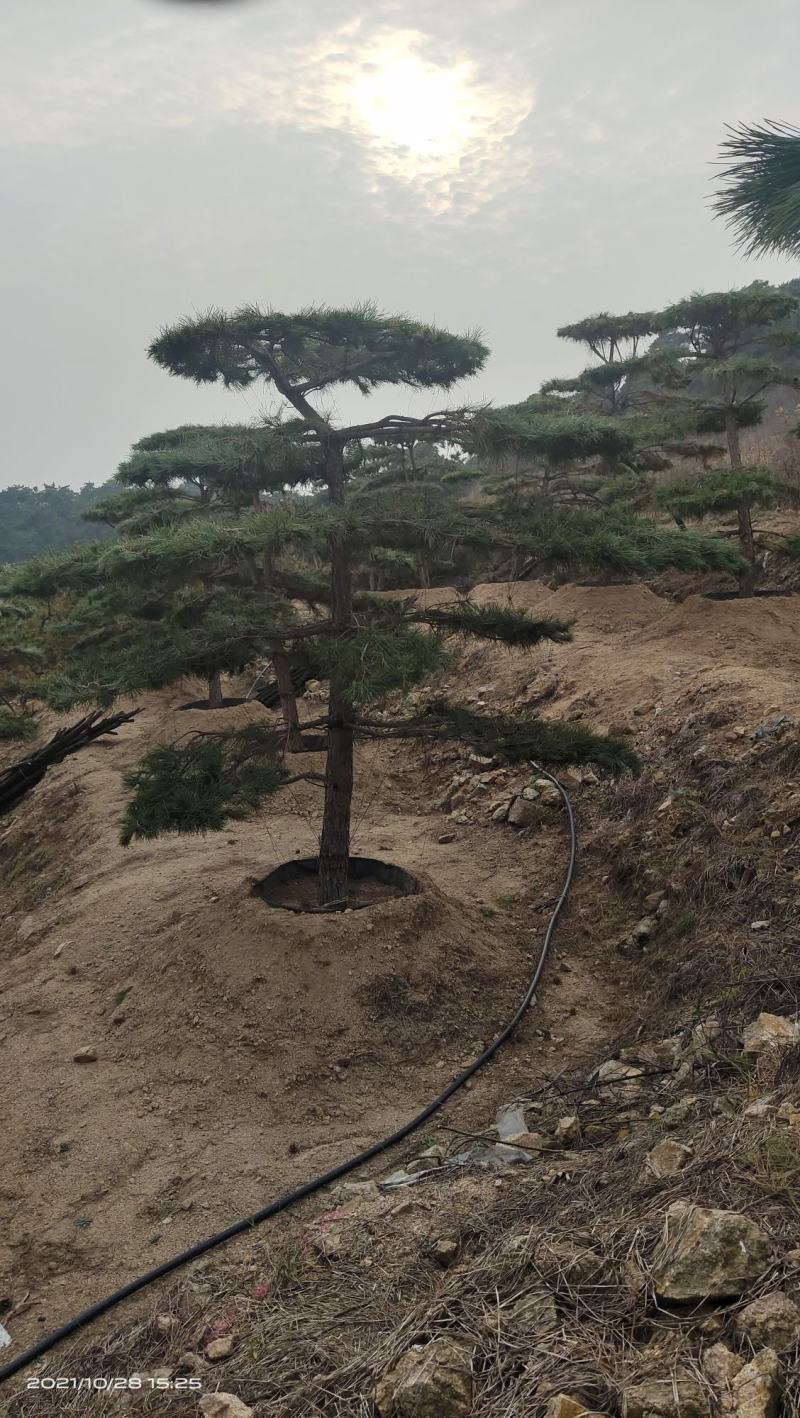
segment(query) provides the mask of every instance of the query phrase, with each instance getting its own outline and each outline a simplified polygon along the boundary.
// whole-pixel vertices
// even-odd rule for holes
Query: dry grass
[[[751,1076],[719,1066],[726,1057],[723,1039],[682,1083],[667,1069],[649,1070],[636,1097],[612,1096],[584,1077],[561,1078],[528,1102],[533,1126],[546,1128],[569,1107],[583,1118],[586,1139],[575,1152],[547,1154],[530,1165],[495,1173],[457,1168],[408,1191],[348,1204],[331,1197],[331,1210],[304,1228],[290,1221],[259,1238],[246,1263],[203,1262],[153,1303],[152,1315],[136,1324],[122,1323],[100,1342],[95,1331],[47,1366],[50,1373],[193,1372],[180,1366],[181,1354],[201,1354],[209,1337],[230,1331],[236,1338],[234,1356],[220,1365],[198,1364],[205,1388],[237,1392],[263,1418],[368,1418],[375,1383],[410,1345],[444,1334],[464,1340],[474,1352],[475,1418],[541,1417],[550,1394],[564,1389],[600,1411],[616,1412],[628,1384],[693,1371],[704,1347],[722,1338],[733,1345],[732,1324],[740,1302],[692,1307],[666,1306],[656,1300],[653,1275],[663,1252],[663,1212],[676,1199],[743,1210],[759,1220],[774,1240],[774,1263],[745,1300],[783,1285],[800,1286],[800,1269],[780,1259],[796,1245],[800,1191],[800,1137],[774,1118],[746,1119],[742,1111],[754,1088]],[[650,1179],[644,1168],[646,1153],[671,1127],[658,1110],[684,1099],[686,1116],[671,1132],[692,1147],[691,1161],[677,1177]],[[66,1394],[16,1397],[8,1418],[86,1414],[86,1395]],[[513,1303],[530,1294],[549,1294],[556,1304],[556,1322],[526,1331],[514,1324]],[[187,1399],[158,1394],[136,1398],[135,1414],[186,1415]],[[785,1418],[800,1416],[800,1362],[793,1352],[786,1359]],[[444,1271],[432,1259],[431,1242],[441,1236],[458,1242],[457,1261]],[[93,1397],[92,1418],[120,1413],[119,1398]],[[158,1315],[174,1320],[168,1335],[158,1329]],[[776,1101],[794,1091],[790,1084],[780,1086]],[[463,1138],[453,1137],[453,1152],[464,1148]]]

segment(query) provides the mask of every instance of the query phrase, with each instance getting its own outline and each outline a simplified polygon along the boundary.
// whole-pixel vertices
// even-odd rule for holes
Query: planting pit
[[[417,894],[421,889],[418,879],[403,869],[375,858],[354,856],[349,858],[349,890],[347,899],[324,906],[318,905],[318,858],[314,857],[287,861],[253,885],[253,893],[271,907],[299,913],[309,912],[318,913],[362,909],[390,899]]]

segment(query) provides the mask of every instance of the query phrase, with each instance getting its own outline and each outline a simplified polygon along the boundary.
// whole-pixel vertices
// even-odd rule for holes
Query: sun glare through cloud
[[[427,198],[442,208],[449,206],[454,195],[453,179],[480,171],[486,180],[490,161],[502,163],[502,146],[511,138],[532,108],[533,92],[524,91],[511,98],[507,90],[493,89],[479,80],[474,62],[465,60],[450,65],[428,61],[420,53],[425,37],[415,32],[404,32],[382,38],[339,82],[346,123],[363,138],[378,173],[412,182],[428,179]]]
[[[474,58],[459,57],[449,62],[426,58],[429,38],[417,30],[389,31],[366,41],[359,25],[348,25],[335,31],[298,60],[296,67],[276,73],[267,56],[248,70],[219,80],[215,89],[224,109],[245,114],[251,122],[292,127],[307,132],[325,130],[349,134],[360,144],[362,173],[373,192],[391,180],[414,186],[415,199],[428,211],[441,212],[457,207],[463,215],[480,208],[498,189],[524,179],[531,155],[518,134],[535,101],[531,82],[507,83],[507,75],[484,76]]]

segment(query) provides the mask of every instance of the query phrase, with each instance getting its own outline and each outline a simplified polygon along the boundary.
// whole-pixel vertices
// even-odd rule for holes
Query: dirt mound
[[[655,625],[668,611],[670,605],[641,584],[613,586],[582,586],[568,584],[553,590],[540,582],[524,581],[502,585],[487,583],[474,588],[470,598],[480,604],[500,602],[521,610],[527,610],[543,616],[562,618],[574,622],[576,631],[582,634],[590,631],[608,634],[618,634]]]
[[[679,642],[683,656],[695,652],[716,664],[740,663],[772,669],[800,665],[800,597],[711,601],[694,595],[681,604],[670,607],[655,627],[650,628],[643,638],[643,644],[658,642]]]

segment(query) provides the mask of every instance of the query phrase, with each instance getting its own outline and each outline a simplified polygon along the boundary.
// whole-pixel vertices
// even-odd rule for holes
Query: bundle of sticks
[[[48,768],[105,735],[115,733],[121,725],[132,721],[138,710],[105,715],[102,710],[95,710],[70,726],[59,730],[45,746],[0,772],[0,815],[10,811],[44,776]]]

